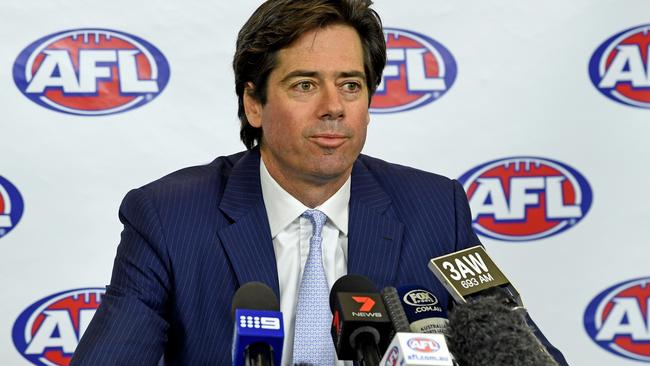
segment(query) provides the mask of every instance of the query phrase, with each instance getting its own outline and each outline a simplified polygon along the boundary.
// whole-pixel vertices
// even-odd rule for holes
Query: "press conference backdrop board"
[[[383,18],[389,50],[384,82],[373,102],[366,154],[461,180],[471,201],[475,228],[491,255],[520,291],[532,315],[547,337],[563,351],[571,365],[637,365],[650,361],[648,238],[650,190],[644,187],[649,178],[650,102],[650,2],[643,0],[615,1],[503,1],[377,0],[376,8]],[[0,365],[66,365],[109,280],[121,228],[116,212],[124,193],[182,167],[207,163],[217,156],[241,151],[231,64],[236,33],[260,1],[157,1],[5,0],[0,3],[0,137]]]

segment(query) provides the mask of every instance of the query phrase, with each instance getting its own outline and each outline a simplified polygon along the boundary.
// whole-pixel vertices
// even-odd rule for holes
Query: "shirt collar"
[[[260,179],[263,198],[267,214],[272,238],[274,238],[283,230],[305,211],[310,209],[292,196],[278,184],[268,171],[262,159],[260,159]],[[338,191],[321,205],[315,208],[325,213],[329,221],[340,231],[347,236],[348,228],[349,200],[350,198],[351,178],[349,176],[346,181]]]

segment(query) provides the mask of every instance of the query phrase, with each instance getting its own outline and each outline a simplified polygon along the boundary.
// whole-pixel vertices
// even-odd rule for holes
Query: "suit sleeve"
[[[156,365],[163,354],[169,325],[166,319],[170,287],[170,267],[169,258],[165,245],[165,236],[157,212],[152,203],[141,190],[135,190],[128,193],[120,208],[120,220],[124,225],[114,264],[111,281],[99,307],[88,328],[81,339],[70,364],[71,366],[94,365]]]
[[[482,245],[475,233],[472,227],[472,218],[469,205],[465,191],[458,181],[453,180],[454,194],[456,233],[456,246],[455,251],[461,250],[478,245]]]

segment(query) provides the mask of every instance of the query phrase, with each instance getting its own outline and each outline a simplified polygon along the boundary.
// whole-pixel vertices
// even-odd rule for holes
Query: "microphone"
[[[281,365],[284,335],[283,326],[283,320],[278,300],[274,292],[266,285],[260,282],[248,282],[239,288],[233,297],[231,315],[235,323],[232,352],[233,366],[268,366]]]
[[[411,331],[408,319],[400,300],[400,296],[397,289],[394,287],[390,286],[383,289],[381,293],[387,312],[392,323],[395,333],[405,333]]]
[[[409,323],[410,331],[416,333],[444,334],[448,325],[447,312],[439,304],[438,298],[428,290],[421,286],[415,285],[406,285],[397,288],[398,295]]]
[[[449,313],[448,337],[449,347],[462,366],[558,366],[556,362],[536,336],[526,321],[526,311],[519,293],[488,255],[482,246],[477,246],[431,259],[428,267],[447,289],[457,304]]]
[[[450,325],[448,332],[449,345],[460,364],[464,366],[559,366],[534,334],[526,321],[526,313],[524,308],[511,306],[511,295],[497,287],[493,292],[464,304],[458,304],[449,314]]]
[[[434,258],[429,261],[428,267],[453,297],[456,303],[463,304],[473,297],[480,297],[484,291],[496,287],[502,288],[506,293],[512,305],[524,307],[523,302],[518,292],[488,255],[482,246],[476,246],[456,252]]]
[[[403,333],[401,332],[396,334],[392,341],[380,363],[382,365],[399,366],[455,366],[454,361],[447,346],[444,335],[440,334],[412,333]]]
[[[379,365],[380,355],[386,350],[392,328],[392,324],[389,318],[382,299],[375,286],[368,278],[358,275],[347,275],[338,279],[334,284],[330,293],[330,307],[333,313],[333,320],[331,332],[337,354],[338,360],[349,360],[356,361],[359,365],[370,366]]]
[[[413,366],[417,365],[438,366],[454,366],[454,360],[449,351],[443,332],[447,322],[446,313],[438,304],[438,298],[421,286],[411,285],[397,287],[397,289],[388,287],[382,292],[392,320],[393,318],[387,299],[394,300],[399,308],[396,319],[401,323],[401,314],[405,315],[404,326],[395,324],[395,329],[402,329],[397,332],[381,362],[382,365],[390,365]]]

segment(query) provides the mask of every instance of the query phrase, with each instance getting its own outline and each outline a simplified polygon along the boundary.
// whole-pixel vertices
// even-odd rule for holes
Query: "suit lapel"
[[[348,273],[365,275],[371,279],[378,287],[382,288],[395,282],[401,246],[404,225],[389,212],[391,199],[359,158],[354,164],[352,176],[349,221],[348,246]]]
[[[251,281],[259,281],[266,284],[275,292],[279,300],[279,288],[276,261],[269,226],[268,219],[262,196],[259,173],[260,151],[256,148],[249,151],[234,165],[224,192],[220,208],[234,223],[219,231],[219,236],[232,265],[240,286]]]
[[[259,173],[260,151],[256,148],[249,151],[234,165],[219,208],[234,222],[219,231],[219,236],[232,265],[240,285],[253,281],[259,281],[268,285],[279,296],[279,285],[276,262],[266,211],[262,196]],[[348,273],[368,276],[377,286],[382,287],[395,283],[401,247],[404,225],[390,213],[391,199],[359,158],[355,163],[352,173],[348,241]]]

